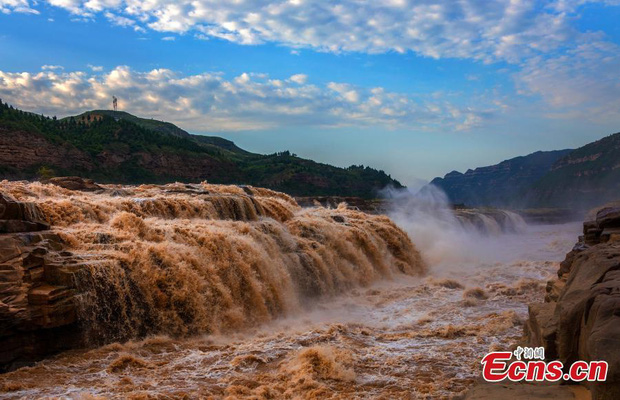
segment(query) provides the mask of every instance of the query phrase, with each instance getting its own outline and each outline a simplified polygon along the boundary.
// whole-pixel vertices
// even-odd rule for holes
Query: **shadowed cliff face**
[[[563,156],[569,154],[571,150],[544,152],[540,151],[526,156],[513,158],[491,166],[477,168],[461,173],[454,171],[448,174],[443,178],[436,178],[430,183],[444,190],[450,201],[455,204],[465,204],[469,206],[521,206],[526,205],[523,196],[526,190],[551,170],[552,165]]]
[[[70,300],[68,325],[75,323],[86,342],[96,343],[142,336],[151,333],[178,335],[227,332],[259,324],[301,309],[309,299],[336,294],[384,278],[421,274],[426,270],[418,252],[407,235],[386,217],[369,215],[342,207],[337,209],[302,209],[287,195],[262,188],[197,184],[144,185],[136,187],[106,185],[89,187],[90,192],[73,191],[49,184],[2,181],[0,191],[18,204],[29,204],[43,221],[51,224],[59,257],[39,263],[44,273],[23,278],[30,267],[24,260],[30,250],[20,244],[11,260],[16,275],[10,284],[19,286],[29,301],[16,303],[12,297],[0,299],[15,311],[6,318],[23,321],[22,327],[6,331],[0,340],[4,344],[23,330],[39,331],[48,327],[32,324],[36,295],[43,287],[42,301],[52,307],[57,299]]]
[[[441,178],[436,178],[430,183],[445,191],[452,203],[473,206],[490,206],[528,208],[561,208],[582,211],[603,203],[617,199],[620,194],[620,133],[616,133],[576,149],[534,153],[526,156],[513,158],[492,166],[478,168],[462,173],[454,171]]]

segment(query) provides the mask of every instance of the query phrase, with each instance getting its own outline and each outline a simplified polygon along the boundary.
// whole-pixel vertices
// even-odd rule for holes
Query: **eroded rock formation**
[[[607,382],[588,382],[594,400],[608,400],[620,398],[620,207],[606,207],[597,212],[595,220],[584,223],[584,234],[562,262],[558,271],[558,279],[548,283],[545,303],[530,305],[529,311],[530,315],[526,328],[526,335],[531,346],[545,346],[547,359],[559,359],[566,366],[578,360],[592,361],[603,360],[609,363]]]
[[[39,207],[31,203],[18,202],[7,196],[0,193],[0,370],[14,367],[76,344],[76,311],[73,297],[75,293],[72,272],[81,266],[81,261],[65,250],[60,236],[48,230],[49,226],[42,218],[42,213]]]

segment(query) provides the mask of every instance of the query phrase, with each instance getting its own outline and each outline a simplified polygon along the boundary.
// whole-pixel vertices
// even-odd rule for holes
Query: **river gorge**
[[[6,223],[2,238],[3,258],[2,327],[2,360],[6,373],[0,376],[0,397],[13,399],[24,398],[145,398],[449,398],[463,394],[479,378],[481,357],[491,350],[507,350],[521,339],[528,316],[528,303],[544,301],[546,281],[552,279],[581,229],[578,223],[527,226],[518,215],[508,212],[453,212],[439,199],[402,197],[386,215],[367,214],[342,204],[333,208],[303,207],[283,193],[252,187],[187,184],[126,186],[100,185],[73,190],[50,184],[5,181],[0,183]]]

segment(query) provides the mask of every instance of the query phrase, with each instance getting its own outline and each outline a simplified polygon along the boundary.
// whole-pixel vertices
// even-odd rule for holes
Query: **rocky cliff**
[[[65,250],[62,239],[55,233],[51,232],[47,223],[43,221],[42,212],[35,204],[18,202],[0,193],[0,370],[14,368],[52,353],[78,345],[80,341],[76,321],[76,310],[74,301],[75,287],[72,277],[73,272],[83,267],[86,261]]]
[[[15,130],[4,127],[0,123],[0,173],[8,174],[12,170],[16,176],[27,175],[29,171],[43,165],[55,166],[60,169],[76,168],[85,172],[91,171],[94,167],[93,161],[87,154],[68,144],[58,144],[50,142],[39,133],[23,130]]]
[[[479,168],[462,173],[454,171],[441,178],[435,178],[431,183],[444,190],[452,202],[456,204],[463,203],[470,206],[504,206],[524,208],[548,208],[578,210],[586,210],[599,204],[616,199],[620,196],[620,133],[616,133],[577,149],[534,153],[524,157],[519,157],[504,161],[496,165]]]
[[[495,165],[477,168],[468,170],[464,173],[453,171],[449,173],[443,178],[435,178],[431,183],[444,191],[453,204],[465,204],[469,206],[524,206],[523,194],[529,187],[550,171],[552,166],[556,161],[570,153],[571,149],[556,151],[538,152],[528,155],[507,160]]]
[[[529,308],[529,319],[526,325],[526,336],[530,346],[545,346],[547,359],[559,359],[567,366],[578,360],[592,361],[603,360],[609,363],[607,382],[588,382],[594,400],[608,400],[620,398],[620,207],[605,207],[597,212],[595,219],[584,223],[583,236],[561,264],[557,279],[549,282],[544,303],[531,304]]]

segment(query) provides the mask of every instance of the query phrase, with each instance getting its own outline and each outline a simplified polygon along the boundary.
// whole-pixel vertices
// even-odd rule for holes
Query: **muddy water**
[[[205,398],[251,398],[256,399],[311,398],[449,398],[463,391],[477,377],[481,355],[492,349],[506,349],[519,338],[527,311],[526,303],[543,299],[545,282],[557,269],[557,263],[571,247],[579,230],[579,225],[531,226],[525,233],[490,237],[470,235],[458,244],[441,243],[441,253],[436,248],[427,258],[432,261],[428,276],[418,277],[392,274],[365,287],[352,288],[346,294],[328,293],[324,296],[300,299],[301,307],[288,316],[223,334],[195,335],[181,339],[168,336],[151,336],[143,340],[109,344],[92,350],[73,351],[0,377],[3,398],[73,398],[77,399],[120,398],[148,399]],[[411,231],[413,242],[419,233]]]
[[[137,187],[108,185],[100,191],[84,193],[36,183],[2,181],[0,191],[28,204],[57,231],[80,262],[76,275],[77,301],[82,328],[91,345],[158,334],[185,336],[196,334],[233,332],[300,312],[310,300],[346,292],[352,288],[367,286],[381,279],[422,274],[427,268],[407,234],[386,217],[369,215],[342,207],[335,209],[302,209],[287,195],[260,188],[201,184],[142,185]]]

